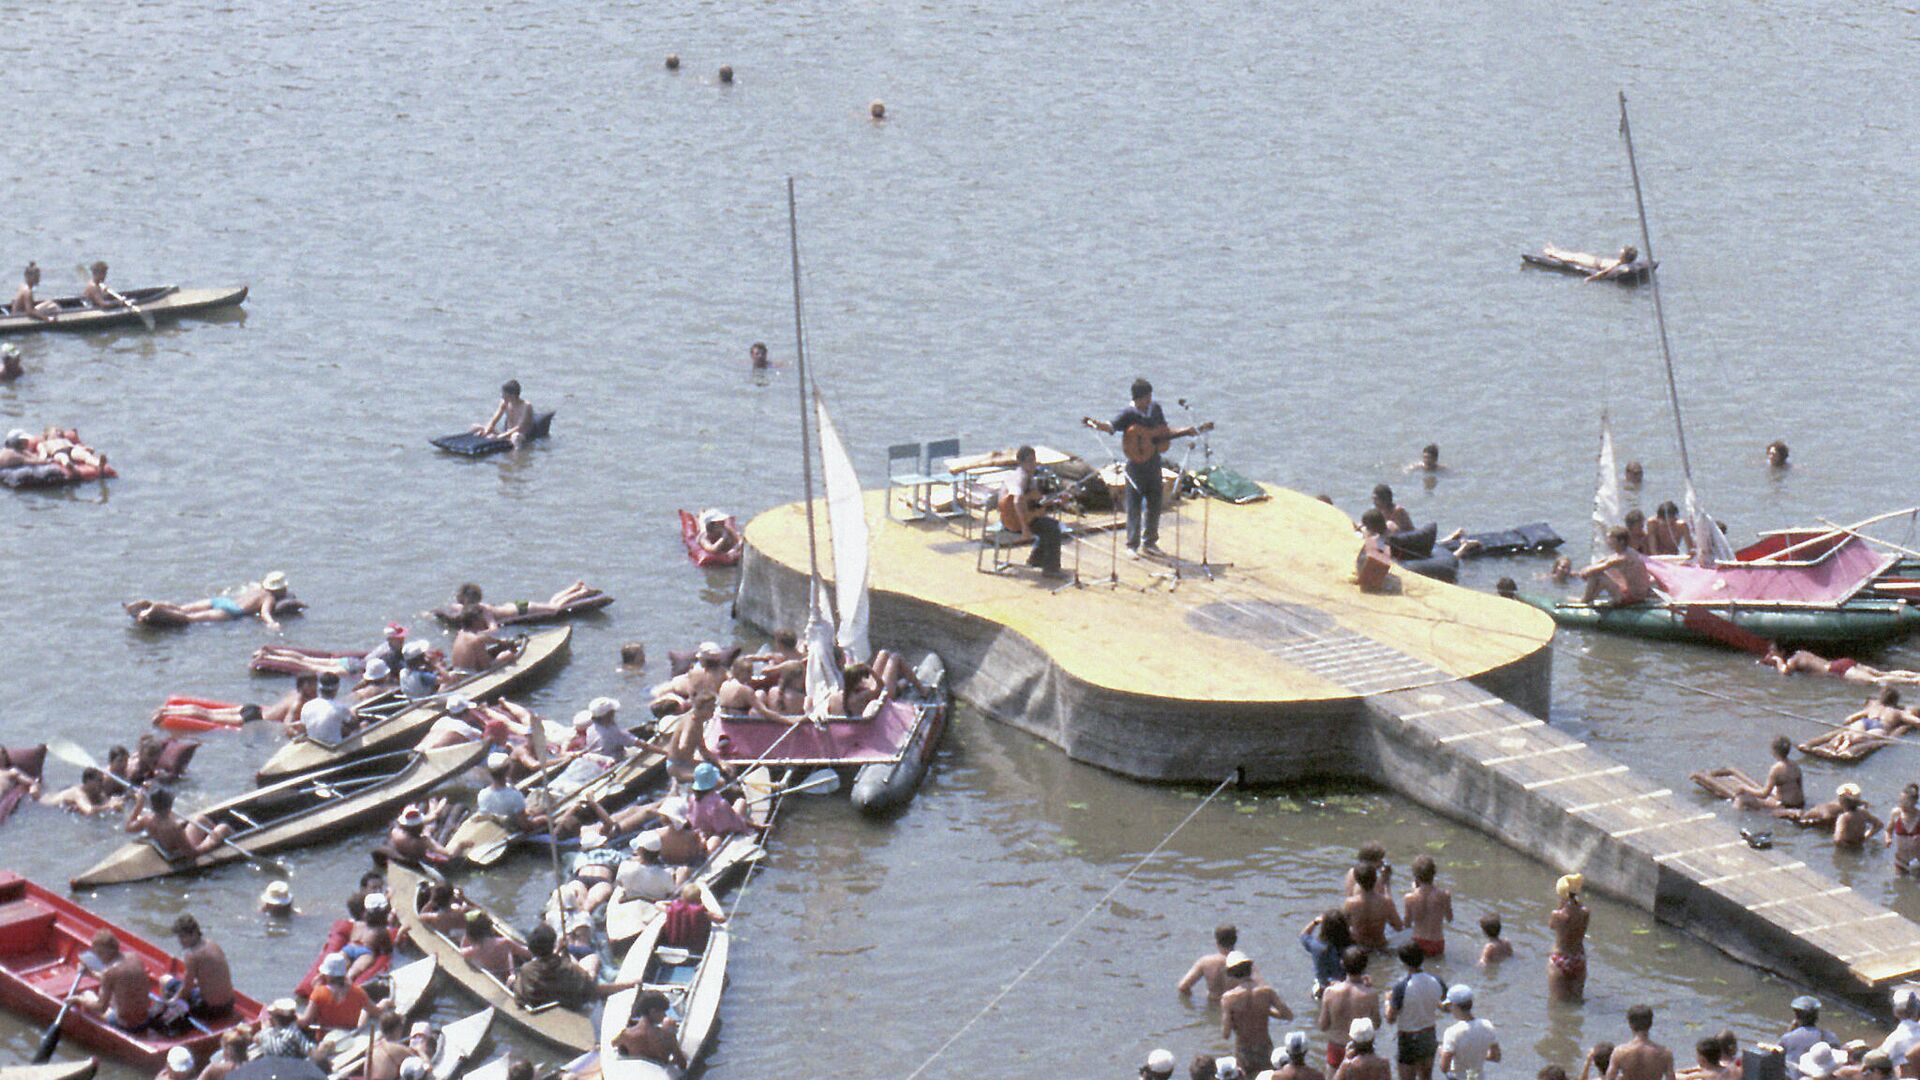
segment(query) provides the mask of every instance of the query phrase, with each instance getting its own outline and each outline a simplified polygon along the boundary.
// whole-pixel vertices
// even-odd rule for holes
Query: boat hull
[[[240,305],[248,295],[248,286],[201,289],[182,289],[170,286],[128,291],[123,294],[156,320],[162,320]],[[47,331],[62,332],[81,332],[143,322],[139,314],[125,309],[97,310],[82,306],[76,297],[57,298],[64,310],[49,322],[26,316],[0,315],[0,335]]]
[[[696,964],[672,964],[659,959],[659,937],[665,922],[657,919],[631,948],[617,976],[618,980],[645,979],[641,987],[622,991],[608,998],[600,1032],[600,1064],[604,1080],[670,1080],[679,1074],[652,1060],[620,1056],[613,1048],[613,1039],[628,1025],[640,992],[661,991],[669,1001],[669,1016],[679,1021],[679,1048],[691,1066],[697,1064],[713,1032],[724,987],[731,939],[725,926],[715,926]]]
[[[389,717],[372,722],[341,742],[330,744],[302,737],[291,741],[275,753],[256,775],[256,781],[266,784],[373,754],[409,748],[420,742],[436,721],[445,715],[445,697],[456,693],[476,703],[489,701],[516,690],[547,673],[563,661],[568,651],[572,627],[562,627],[528,635],[523,653],[508,664],[472,676],[449,687],[442,695],[424,700]]]
[[[91,1080],[97,1070],[97,1059],[90,1056],[79,1060],[36,1065],[0,1067],[0,1080]]]
[[[937,654],[929,653],[915,674],[931,692],[933,701],[917,705],[920,716],[899,760],[891,763],[866,765],[857,770],[850,791],[850,800],[862,812],[876,815],[886,813],[911,801],[929,769],[943,734],[951,708],[951,695],[945,684],[944,667]]]
[[[1722,607],[1652,604],[1621,608],[1596,607],[1553,598],[1522,594],[1519,598],[1550,615],[1559,625],[1650,639],[1724,645],[1731,643],[1702,628],[1700,618],[1688,619],[1689,610],[1710,617],[1773,643],[1828,646],[1868,645],[1900,639],[1920,628],[1920,609],[1898,601],[1855,601],[1832,608],[1805,608],[1753,605]]]

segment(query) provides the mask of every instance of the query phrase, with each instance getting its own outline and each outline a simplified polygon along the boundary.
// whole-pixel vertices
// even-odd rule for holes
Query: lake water
[[[1077,418],[1115,410],[1136,373],[1216,422],[1215,453],[1244,474],[1330,495],[1356,512],[1373,482],[1395,481],[1416,517],[1480,529],[1548,519],[1583,553],[1600,408],[1613,410],[1623,456],[1647,462],[1649,499],[1679,498],[1679,474],[1647,293],[1519,269],[1518,251],[1544,242],[1611,251],[1637,229],[1613,95],[1630,94],[1701,495],[1736,534],[1917,503],[1902,445],[1920,313],[1900,267],[1920,240],[1911,173],[1920,130],[1913,13],[1874,5],[1378,5],[898,3],[646,6],[130,3],[100,7],[15,0],[0,48],[0,91],[14,107],[1,261],[46,266],[43,294],[66,290],[74,263],[109,258],[115,284],[252,285],[243,314],[145,330],[21,339],[29,375],[0,389],[0,424],[75,424],[123,473],[112,485],[0,497],[0,741],[130,742],[168,693],[265,700],[282,683],[245,673],[257,623],[151,634],[130,627],[118,604],[139,595],[190,600],[282,568],[313,609],[286,632],[295,644],[359,648],[475,579],[504,600],[588,579],[620,602],[578,625],[572,664],[528,700],[563,717],[601,693],[636,702],[662,667],[621,675],[618,643],[666,649],[752,632],[728,621],[731,578],[685,565],[673,510],[716,503],[744,516],[798,496],[791,371],[757,386],[744,371],[750,341],[792,358],[784,177],[797,176],[812,359],[867,481],[877,483],[886,444],[960,433],[972,449],[1032,440],[1098,456]],[[906,1076],[1190,812],[1201,792],[1150,788],[1101,773],[963,710],[922,797],[897,822],[863,823],[840,801],[797,801],[740,906],[738,947],[710,1075]],[[1332,898],[1350,849],[1379,837],[1401,865],[1432,852],[1459,896],[1461,951],[1480,912],[1501,910],[1521,957],[1478,983],[1515,1077],[1624,1033],[1623,1008],[1646,999],[1677,1047],[1728,1023],[1747,1038],[1778,1034],[1793,990],[1617,904],[1599,902],[1589,1003],[1548,1009],[1540,976],[1553,871],[1377,792],[1312,791],[1223,795],[925,1074],[1128,1076],[1149,1048],[1221,1052],[1217,1016],[1170,988],[1224,918],[1297,1010],[1307,970],[1293,933]],[[1734,654],[1570,636],[1555,661],[1554,721],[1680,791],[1696,766],[1763,767],[1767,740],[1845,715],[1864,695],[1835,682],[1781,681]],[[104,891],[87,902],[151,935],[190,909],[230,951],[243,990],[270,999],[298,979],[371,844],[358,834],[288,856],[305,914],[278,937],[251,912],[263,876],[248,867]],[[424,442],[482,418],[505,376],[558,416],[551,442],[503,460],[450,461]],[[0,833],[0,864],[57,884],[114,843],[111,826],[27,809]],[[1920,900],[1879,851],[1838,857],[1811,835],[1782,845],[1875,900],[1920,917]],[[258,731],[207,739],[183,798],[192,805],[240,790],[275,742]],[[1916,768],[1903,746],[1848,770],[1809,765],[1813,790],[1856,779],[1883,811]],[[544,897],[545,862],[528,856],[469,884],[525,919]],[[1430,439],[1453,469],[1429,491],[1398,471]],[[1760,447],[1779,436],[1795,448],[1791,474],[1766,473]],[[34,1033],[0,1016],[0,1058],[28,1052]],[[1467,584],[1545,569],[1480,563]],[[470,1007],[443,985],[432,1008],[444,1020]]]

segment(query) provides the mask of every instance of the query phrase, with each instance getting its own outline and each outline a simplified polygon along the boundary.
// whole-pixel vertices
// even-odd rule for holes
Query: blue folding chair
[[[925,472],[924,446],[919,443],[891,444],[887,450],[887,475],[886,510],[888,518],[898,521],[924,520],[929,516],[917,504],[917,491],[933,481]],[[895,514],[894,492],[896,488],[905,488],[908,492],[908,514],[904,517]]]

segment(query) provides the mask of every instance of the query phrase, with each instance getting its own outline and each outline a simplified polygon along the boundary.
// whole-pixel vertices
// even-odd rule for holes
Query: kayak
[[[394,695],[392,715],[380,715],[381,699],[372,699],[353,707],[363,726],[339,743],[327,743],[301,735],[278,750],[256,774],[257,781],[263,784],[346,762],[367,755],[412,747],[421,741],[435,722],[445,715],[445,698],[458,695],[481,704],[508,693],[550,670],[565,657],[572,628],[563,627],[526,636],[517,655],[504,664],[463,678],[436,695],[410,703]]]
[[[765,857],[766,851],[759,836],[735,835],[710,854],[689,880],[699,885],[709,902],[717,904],[714,898],[733,876]],[[653,901],[629,895],[618,884],[605,909],[605,923],[608,941],[617,944],[627,942],[639,936],[658,920],[660,910]],[[749,801],[748,816],[755,824],[766,825],[773,820],[779,797],[771,773],[764,767],[755,767],[741,778],[741,792]]]
[[[1747,647],[1754,641],[1810,645],[1860,645],[1895,640],[1920,629],[1920,609],[1900,600],[1855,599],[1836,606],[1794,606],[1753,603],[1730,606],[1688,605],[1650,603],[1626,607],[1595,606],[1564,599],[1521,593],[1516,598],[1548,613],[1559,625],[1652,639]]]
[[[248,286],[204,289],[184,289],[171,285],[127,291],[120,294],[158,321],[238,305],[248,297]],[[62,309],[49,321],[22,315],[0,315],[0,335],[42,331],[84,331],[142,322],[139,313],[123,308],[95,310],[81,297],[52,298]]]
[[[705,949],[697,954],[659,942],[667,921],[657,918],[629,950],[617,976],[618,981],[640,980],[640,986],[618,992],[607,999],[600,1032],[601,1069],[604,1080],[671,1080],[681,1074],[660,1062],[620,1055],[613,1047],[613,1039],[628,1026],[640,993],[659,992],[668,999],[668,1015],[677,1021],[679,1048],[690,1066],[697,1062],[713,1031],[724,987],[731,937],[725,925],[712,926]]]
[[[133,932],[96,916],[79,905],[16,874],[0,870],[0,1003],[39,1026],[52,1022],[72,989],[84,993],[98,988],[98,980],[86,967],[95,934],[105,928],[117,937],[124,953],[140,957],[154,983],[180,971],[179,960]],[[157,1071],[173,1047],[186,1046],[200,1063],[212,1058],[225,1031],[257,1019],[261,1004],[237,992],[233,1008],[223,1016],[186,1026],[173,1035],[150,1029],[137,1033],[125,1031],[79,1008],[68,1009],[60,1029],[73,1040],[136,1067]]]
[[[418,752],[404,750],[358,759],[318,772],[286,779],[193,812],[190,816],[234,827],[228,842],[187,860],[171,861],[145,839],[126,844],[71,881],[73,889],[128,882],[206,869],[245,858],[243,851],[258,855],[339,837],[352,826],[376,818],[454,778],[479,762],[487,750],[483,741],[475,741]]]

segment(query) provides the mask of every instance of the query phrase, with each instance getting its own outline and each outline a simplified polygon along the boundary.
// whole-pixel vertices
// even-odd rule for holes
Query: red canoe
[[[8,871],[0,871],[0,1004],[41,1026],[54,1019],[82,967],[78,956],[90,949],[94,934],[103,928],[113,931],[123,950],[139,956],[145,963],[156,990],[165,978],[180,971],[180,961],[131,932],[97,917],[76,904]],[[172,1047],[187,1046],[201,1063],[215,1056],[222,1033],[238,1024],[256,1020],[262,1008],[258,1002],[238,993],[231,1013],[200,1027],[187,1026],[178,1038],[154,1032],[130,1033],[110,1025],[76,1007],[69,1010],[61,1028],[68,1038],[148,1071],[158,1071]],[[90,974],[81,976],[78,986],[80,993],[97,988],[99,981]]]
[[[698,542],[701,529],[697,515],[683,509],[679,513],[683,541],[689,558],[695,565],[703,568],[711,566],[722,567],[736,565],[740,557],[740,547],[725,553],[715,553],[707,550]],[[737,521],[731,515],[726,520],[729,529],[738,530]]]

